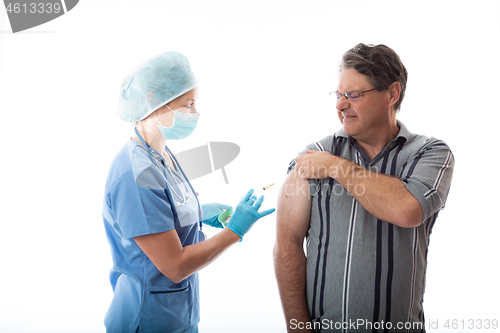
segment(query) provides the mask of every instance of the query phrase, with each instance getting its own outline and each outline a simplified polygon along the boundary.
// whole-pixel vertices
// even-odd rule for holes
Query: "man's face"
[[[354,101],[343,96],[337,102],[336,106],[339,118],[343,126],[344,132],[358,140],[368,142],[373,140],[381,130],[387,130],[391,120],[388,101],[390,92],[374,90],[361,95],[358,100]],[[341,72],[337,91],[341,93],[356,91],[361,92],[373,89],[366,76],[359,73],[354,68],[346,68]]]

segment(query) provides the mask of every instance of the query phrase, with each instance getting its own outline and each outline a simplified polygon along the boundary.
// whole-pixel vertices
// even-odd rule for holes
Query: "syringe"
[[[267,190],[274,185],[276,184],[274,182],[273,184],[266,186],[262,187],[262,189],[258,189],[256,192],[255,190],[253,195],[254,195],[258,197],[261,195],[262,195],[263,191]]]

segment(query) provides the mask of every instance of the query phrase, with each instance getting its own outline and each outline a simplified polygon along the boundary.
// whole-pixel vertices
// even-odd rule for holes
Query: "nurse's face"
[[[196,101],[198,98],[198,87],[196,87],[170,102],[165,106],[157,110],[156,114],[162,125],[166,127],[171,127],[173,124],[174,113],[169,110],[191,113],[197,113],[195,105]]]

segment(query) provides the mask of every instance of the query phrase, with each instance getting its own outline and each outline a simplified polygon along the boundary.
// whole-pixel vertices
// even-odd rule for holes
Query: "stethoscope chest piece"
[[[182,201],[184,202],[175,202],[175,206],[178,207],[183,205],[188,202],[191,198],[191,197],[189,194],[185,200]]]

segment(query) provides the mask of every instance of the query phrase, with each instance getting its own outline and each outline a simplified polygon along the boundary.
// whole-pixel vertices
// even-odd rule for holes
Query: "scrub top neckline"
[[[180,168],[178,164],[173,157],[171,153],[167,150],[166,146],[165,145],[165,150],[169,156],[175,168],[170,167],[168,164],[162,162],[161,165],[165,168],[167,168],[171,170],[174,174],[180,181],[185,182],[187,181],[180,172]],[[137,145],[141,147],[143,147],[142,143],[132,139],[133,138],[129,139],[134,142]],[[167,172],[169,171],[167,170],[166,170]]]
[[[169,167],[172,170],[180,174],[178,170],[179,170],[179,166],[176,162],[172,156],[172,155],[165,147],[164,151],[166,152],[171,160],[173,166],[174,166],[173,168],[169,166],[166,162],[165,166]],[[165,159],[164,155],[163,158]]]

